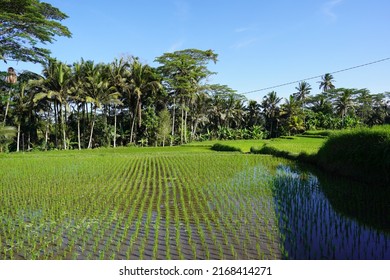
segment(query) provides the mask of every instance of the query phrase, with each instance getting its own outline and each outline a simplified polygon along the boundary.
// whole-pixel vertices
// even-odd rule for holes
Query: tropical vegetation
[[[171,53],[167,53],[155,59],[162,65],[156,68],[143,63],[136,57],[118,59],[108,64],[82,60],[71,65],[52,59],[45,63],[42,75],[25,71],[19,74],[15,83],[7,82],[8,72],[2,71],[1,88],[0,115],[4,126],[15,127],[18,137],[10,138],[1,145],[3,150],[18,151],[60,149],[78,149],[100,147],[112,147],[133,145],[148,146],[185,144],[193,141],[253,139],[274,138],[279,136],[300,134],[308,130],[337,129],[367,126],[390,123],[389,93],[371,94],[368,89],[333,88],[329,86],[321,86],[327,90],[315,95],[311,94],[312,89],[309,83],[302,81],[296,88],[297,92],[283,99],[274,91],[267,93],[260,102],[249,100],[226,85],[209,84],[207,78],[215,73],[210,72],[207,67],[208,62],[217,62],[217,55],[211,50],[188,49]]]

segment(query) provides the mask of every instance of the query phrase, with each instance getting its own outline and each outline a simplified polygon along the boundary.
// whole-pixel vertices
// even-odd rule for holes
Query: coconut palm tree
[[[318,82],[319,83],[320,83],[319,89],[322,89],[322,92],[328,92],[330,90],[334,89],[335,87],[333,83],[334,83],[334,79],[333,77],[330,73],[326,73],[323,77],[322,75],[322,81]]]
[[[353,108],[354,106],[354,97],[357,93],[358,92],[354,89],[338,88],[340,89],[335,90],[334,95],[334,100],[333,104],[336,111],[341,117],[342,119],[342,125],[344,128],[344,123],[345,117],[349,109]]]
[[[294,88],[298,91],[294,94],[295,99],[301,103],[303,116],[303,121],[305,124],[305,110],[306,100],[312,88],[311,88],[310,84],[305,81],[303,81],[299,83],[298,87]]]
[[[16,151],[19,152],[20,148],[20,137],[22,132],[21,130],[22,126],[30,128],[28,133],[30,133],[32,129],[36,129],[39,121],[35,116],[42,113],[44,114],[50,110],[48,103],[43,102],[37,103],[32,102],[35,96],[39,89],[32,86],[33,81],[37,81],[42,78],[42,77],[35,73],[27,71],[25,71],[20,74],[18,86],[15,91],[13,98],[13,116],[14,122],[17,126],[17,132]],[[45,130],[43,129],[45,137],[45,147],[47,147],[48,137],[49,132],[48,129],[48,123]]]
[[[208,111],[211,105],[211,101],[212,101],[210,97],[206,92],[202,91],[197,94],[196,95],[193,101],[193,104],[190,111],[192,119],[191,128],[191,140],[193,140],[196,136],[199,124],[203,124],[203,125],[209,121],[208,115]]]
[[[278,97],[276,92],[272,91],[267,94],[263,99],[261,105],[262,110],[263,108],[263,113],[266,119],[266,123],[268,124],[270,133],[270,136],[273,137],[274,133],[274,126],[276,122],[276,127],[278,122],[277,116],[278,118],[279,109],[278,104],[281,102],[282,98]]]
[[[289,98],[285,98],[285,102],[281,106],[281,117],[283,117],[286,119],[285,126],[290,134],[291,133],[295,133],[304,130],[303,112],[300,107],[300,102],[292,95],[290,95]]]
[[[368,89],[360,89],[358,93],[356,100],[358,106],[357,109],[357,113],[361,119],[364,123],[367,123],[368,118],[373,109],[373,98]]]
[[[263,125],[263,118],[261,114],[261,109],[260,105],[257,101],[253,100],[249,100],[246,109],[246,120],[245,120],[247,128],[251,128],[254,126],[259,126]]]
[[[310,84],[305,81],[303,81],[298,84],[298,85],[299,86],[294,88],[298,91],[293,95],[297,101],[301,102],[302,106],[302,109],[304,109],[306,100],[312,89],[310,85]]]
[[[110,104],[117,104],[120,102],[119,99],[120,94],[113,90],[110,85],[109,80],[105,74],[107,71],[106,66],[102,64],[96,64],[90,63],[90,68],[88,72],[86,78],[86,86],[85,90],[86,96],[86,101],[92,105],[92,117],[90,135],[88,145],[88,149],[92,148],[93,135],[97,112],[97,108],[102,108],[103,105]]]
[[[125,96],[125,95],[129,96],[131,92],[130,90],[131,88],[128,82],[131,76],[130,66],[129,62],[122,58],[120,60],[116,59],[109,65],[110,81],[111,84],[121,96]],[[113,143],[113,147],[116,148],[117,132],[117,104],[114,104],[114,122]],[[121,100],[121,104],[123,104],[122,102]]]
[[[80,151],[82,147],[81,134],[81,123],[82,115],[79,110],[85,111],[86,101],[85,87],[86,81],[86,74],[85,69],[86,63],[82,58],[81,62],[77,62],[73,64],[69,91],[71,100],[73,105],[77,107],[77,109],[73,109],[77,119],[77,130],[78,148]]]
[[[42,92],[38,93],[34,98],[34,102],[37,102],[43,99],[48,99],[53,101],[54,105],[55,117],[56,122],[57,120],[57,112],[59,111],[60,128],[62,131],[63,148],[67,150],[66,124],[67,112],[70,111],[68,101],[69,95],[69,91],[71,75],[71,71],[70,67],[63,63],[59,61],[55,60],[50,60],[44,67],[43,73],[45,78],[35,83],[36,84],[42,87]],[[57,132],[56,135],[57,138]]]
[[[316,113],[320,112],[324,114],[332,114],[333,112],[332,104],[329,95],[323,92],[309,98],[308,103],[309,105],[310,103],[310,110]]]
[[[138,120],[138,127],[140,127],[142,122],[142,95],[148,91],[157,92],[162,86],[158,79],[157,75],[150,66],[144,65],[137,60],[139,59],[134,59],[130,67],[131,76],[130,77],[130,88],[131,92],[135,95],[136,99],[136,105],[134,109],[134,113],[131,128],[130,142],[133,142],[134,138],[134,132],[136,117]]]

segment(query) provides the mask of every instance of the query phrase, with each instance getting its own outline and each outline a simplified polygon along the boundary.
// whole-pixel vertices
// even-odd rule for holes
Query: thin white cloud
[[[238,42],[232,46],[232,48],[237,49],[241,49],[249,46],[253,44],[259,40],[256,38],[250,38],[252,39],[245,40]]]
[[[254,30],[258,27],[257,26],[256,24],[254,24],[247,26],[243,26],[235,28],[234,31],[236,33],[241,33],[249,31]]]
[[[251,29],[248,27],[239,27],[241,28],[236,28],[234,31],[234,32],[239,33],[245,32]]]
[[[343,0],[332,0],[327,2],[323,5],[323,6],[322,10],[325,16],[327,16],[330,20],[335,21],[337,20],[337,16],[335,12],[334,11],[335,7],[339,5]]]

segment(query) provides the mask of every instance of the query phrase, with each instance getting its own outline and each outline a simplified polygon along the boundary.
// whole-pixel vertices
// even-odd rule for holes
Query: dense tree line
[[[188,49],[164,54],[155,60],[160,66],[152,67],[143,63],[136,57],[118,59],[108,64],[82,60],[71,65],[50,58],[50,51],[40,46],[53,42],[55,36],[71,37],[70,31],[60,23],[68,16],[52,5],[36,0],[0,0],[0,59],[6,61],[27,61],[44,64],[43,74],[28,72],[16,73],[12,67],[0,70],[0,151],[10,150],[15,151],[59,149],[80,149],[106,146],[147,145],[175,145],[197,140],[220,139],[258,139],[300,133],[308,129],[338,129],[363,125],[389,123],[389,93],[372,94],[366,89],[335,88],[332,75],[325,74],[319,84],[320,93],[313,95],[311,86],[304,80],[287,99],[280,98],[275,91],[267,93],[260,102],[249,100],[226,85],[208,84],[208,78],[214,74],[208,68],[208,64],[217,62],[217,54],[210,50]]]
[[[318,94],[313,95],[310,84],[302,80],[288,98],[283,99],[274,91],[267,93],[260,102],[249,100],[226,85],[208,84],[208,78],[214,74],[207,69],[208,63],[217,62],[217,54],[210,50],[188,49],[171,53],[166,53],[156,59],[160,66],[155,68],[143,63],[136,57],[118,59],[108,64],[82,60],[70,65],[51,59],[45,63],[42,75],[26,71],[17,75],[11,67],[6,71],[1,72],[0,120],[2,124],[0,135],[2,149],[14,151],[37,149],[77,149],[112,146],[141,145],[175,145],[197,140],[220,139],[256,139],[301,133],[309,129],[339,129],[364,125],[390,123],[389,93],[372,94],[366,89],[335,88],[333,76],[326,73],[319,82]]]

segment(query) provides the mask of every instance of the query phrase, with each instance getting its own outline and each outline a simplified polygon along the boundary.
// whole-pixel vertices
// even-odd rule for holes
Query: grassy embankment
[[[390,126],[377,126],[372,128],[366,128],[343,131],[337,133],[333,133],[320,149],[314,157],[314,162],[319,166],[328,171],[356,179],[365,182],[382,186],[390,186]]]
[[[308,132],[304,135],[291,137],[285,137],[268,140],[246,141],[223,141],[223,145],[215,145],[214,148],[227,151],[229,147],[234,147],[243,152],[249,152],[257,154],[268,154],[313,164],[326,171],[358,180],[364,182],[381,186],[390,186],[390,125],[384,126],[376,126],[372,128],[362,128],[349,130]],[[204,143],[205,144],[214,145],[217,141]]]

